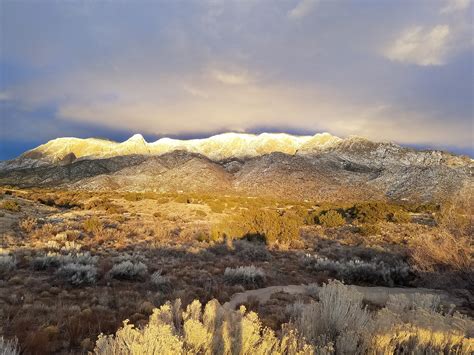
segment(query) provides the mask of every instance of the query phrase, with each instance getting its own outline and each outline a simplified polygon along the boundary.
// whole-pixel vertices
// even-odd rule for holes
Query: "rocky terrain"
[[[98,139],[59,138],[26,152],[16,159],[0,163],[0,184],[24,187],[53,187],[98,190],[173,192],[206,192],[263,196],[276,196],[297,199],[339,200],[381,199],[404,200],[420,202],[441,201],[462,191],[471,191],[473,184],[471,175],[472,159],[439,151],[419,151],[402,147],[392,143],[377,143],[356,137],[341,139],[326,133],[302,137],[283,134],[266,134],[256,135],[229,133],[203,139],[181,141],[164,138],[149,144],[138,134],[121,143]]]

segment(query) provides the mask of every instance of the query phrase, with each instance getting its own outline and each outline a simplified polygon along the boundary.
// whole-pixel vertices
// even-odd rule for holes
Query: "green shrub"
[[[265,209],[250,209],[241,212],[241,213],[232,217],[230,221],[226,221],[214,226],[211,232],[211,239],[218,240],[228,236],[230,239],[250,238],[262,239],[269,244],[279,242],[285,243],[299,238],[299,228],[302,223],[302,219],[296,215],[288,212],[280,212],[275,210]]]
[[[368,236],[377,235],[381,233],[381,228],[376,224],[364,224],[358,227],[358,233],[364,236]]]
[[[347,210],[347,213],[353,218],[360,223],[374,224],[379,222],[386,221],[401,223],[409,222],[411,219],[409,215],[402,206],[390,204],[383,202],[363,202],[356,204]]]
[[[387,219],[388,214],[391,212],[386,203],[380,202],[366,202],[362,203],[358,203],[356,204],[348,210],[351,216],[361,223],[366,223],[371,224],[379,222]]]
[[[13,212],[19,212],[21,209],[21,207],[16,201],[12,200],[6,200],[8,201],[4,201],[0,206],[0,208]]]
[[[345,224],[345,220],[343,216],[338,212],[334,210],[330,210],[324,212],[319,215],[318,220],[319,224],[323,225],[325,227],[337,227],[341,226]]]

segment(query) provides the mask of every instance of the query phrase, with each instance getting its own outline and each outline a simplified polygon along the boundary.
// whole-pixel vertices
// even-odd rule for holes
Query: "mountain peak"
[[[130,142],[131,143],[142,143],[146,144],[147,143],[143,136],[140,134],[134,134],[134,135],[129,138],[129,139],[122,143]]]
[[[90,138],[83,139],[70,137],[54,139],[23,154],[22,157],[36,159],[40,162],[48,163],[61,161],[65,156],[72,153],[77,159],[86,158],[108,158],[116,156],[133,155],[160,155],[177,150],[200,154],[216,161],[225,160],[231,158],[242,158],[255,157],[276,152],[292,155],[299,153],[304,154],[324,150],[334,146],[343,140],[328,133],[303,136],[284,133],[263,133],[259,134],[228,132],[206,138],[185,140],[164,138],[148,143],[141,134],[135,134],[128,139],[120,143],[104,139]]]

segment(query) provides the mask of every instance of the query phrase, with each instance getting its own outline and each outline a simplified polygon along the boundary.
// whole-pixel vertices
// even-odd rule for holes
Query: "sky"
[[[326,132],[342,137],[357,135],[377,141],[391,141],[412,147],[442,149],[474,156],[474,87],[474,6],[471,0],[205,0],[114,0],[103,1],[45,0],[0,0],[0,159],[9,159],[48,140],[60,137],[103,137],[120,141],[140,132],[149,142],[164,136],[183,138],[203,137],[222,132],[285,132],[299,134]]]

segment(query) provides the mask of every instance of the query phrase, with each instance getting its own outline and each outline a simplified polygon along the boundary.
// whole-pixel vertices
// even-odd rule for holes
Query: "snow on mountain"
[[[91,138],[84,139],[76,138],[60,138],[52,140],[23,154],[19,159],[36,159],[51,162],[61,161],[65,156],[72,153],[77,158],[106,158],[118,156],[138,154],[143,155],[159,155],[178,150],[201,154],[212,160],[224,160],[230,158],[240,158],[253,157],[276,152],[280,152],[293,155],[299,151],[311,151],[329,148],[342,140],[328,133],[323,133],[312,136],[296,136],[283,133],[263,133],[258,135],[238,133],[225,133],[202,139],[181,140],[168,138],[163,138],[148,144],[141,134],[136,134],[127,140],[120,143],[103,139]]]

